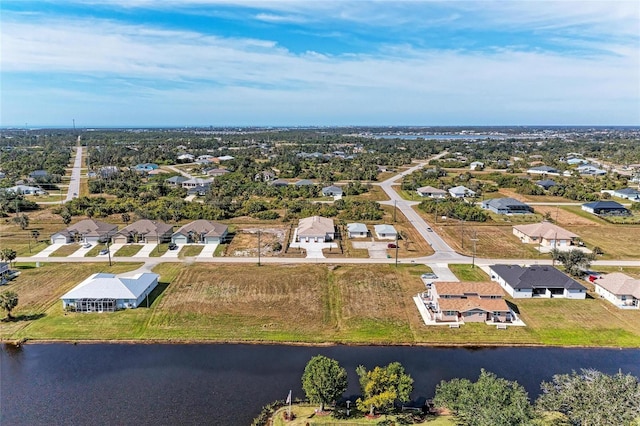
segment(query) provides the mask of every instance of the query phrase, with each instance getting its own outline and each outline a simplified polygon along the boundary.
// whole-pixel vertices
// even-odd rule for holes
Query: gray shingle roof
[[[538,265],[526,267],[522,267],[518,265],[492,265],[491,269],[505,281],[514,289],[559,288],[564,288],[570,290],[578,290],[582,289],[587,290],[581,284],[564,274],[554,267],[543,265]]]

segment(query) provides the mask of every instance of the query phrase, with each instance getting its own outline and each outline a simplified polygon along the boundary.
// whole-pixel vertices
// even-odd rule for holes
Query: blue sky
[[[81,127],[103,126],[344,125],[640,125],[640,1],[626,1],[396,1],[77,0],[52,1],[2,0],[0,7],[0,126],[70,126],[73,119]]]

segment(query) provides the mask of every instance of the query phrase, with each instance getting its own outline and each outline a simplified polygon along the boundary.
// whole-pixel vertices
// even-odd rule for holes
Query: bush
[[[275,211],[271,210],[266,210],[268,211],[262,211],[252,214],[251,217],[253,217],[257,219],[266,220],[274,220],[280,218],[280,214]]]

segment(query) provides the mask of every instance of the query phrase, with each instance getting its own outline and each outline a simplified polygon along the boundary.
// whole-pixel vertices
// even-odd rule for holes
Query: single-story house
[[[534,265],[526,267],[522,267],[518,265],[508,265],[501,264],[490,266],[490,275],[492,280],[497,282],[508,294],[514,298],[555,298],[582,299],[586,299],[586,288],[576,281],[552,266],[542,265]]]
[[[140,163],[142,164],[137,164],[134,168],[135,172],[146,173],[158,169],[159,165],[152,163]]]
[[[421,187],[416,190],[416,191],[421,197],[438,198],[446,198],[447,194],[447,191],[430,186],[424,186],[426,187]]]
[[[486,200],[482,202],[482,208],[487,209],[495,213],[500,214],[529,214],[534,212],[533,208],[528,205],[517,200],[512,198],[506,197],[508,198],[498,198]]]
[[[374,225],[374,229],[377,239],[385,239],[394,240],[398,238],[398,234],[394,226],[386,224],[382,224],[378,225]]]
[[[9,263],[5,262],[0,262],[0,277],[3,277],[8,274],[10,270],[9,265]]]
[[[351,238],[367,237],[368,235],[368,230],[367,226],[363,223],[349,223],[347,225],[348,237]]]
[[[591,175],[596,176],[605,175],[606,171],[598,168],[593,165],[589,164],[585,164],[577,167],[579,174],[584,175]]]
[[[30,173],[29,172],[29,177],[33,179],[43,178],[47,178],[49,177],[49,173],[45,170],[36,170]]]
[[[203,163],[203,164],[212,162],[212,161],[214,157],[213,155],[205,154],[203,155],[201,155],[196,158],[196,162]]]
[[[219,168],[214,168],[205,170],[204,169],[204,173],[208,176],[213,177],[217,177],[222,176],[228,173],[229,173],[229,171],[225,169]]]
[[[432,283],[427,295],[430,301],[436,322],[484,322],[489,324],[500,323],[508,323],[517,319],[516,315],[509,307],[503,298],[503,292],[499,285],[493,282],[436,282]]]
[[[91,219],[85,219],[62,230],[56,233],[51,236],[51,244],[64,244],[74,242],[90,243],[107,242],[118,230],[117,224],[115,225]]]
[[[269,181],[269,185],[276,187],[281,187],[288,186],[289,184],[289,182],[285,180],[281,179],[277,179],[270,182]]]
[[[191,195],[204,196],[208,192],[210,188],[210,184],[206,184],[208,185],[200,185],[193,187],[189,188],[187,192],[187,195]]]
[[[303,179],[294,183],[295,186],[309,186],[314,185],[314,182],[308,179]]]
[[[296,232],[296,241],[301,242],[324,242],[333,240],[335,237],[335,228],[333,219],[315,216],[300,219]]]
[[[195,158],[196,157],[192,154],[187,153],[177,156],[177,160],[181,162],[193,162]]]
[[[533,167],[527,170],[527,173],[532,174],[553,175],[559,175],[560,173],[558,169],[549,166],[543,165],[544,166]]]
[[[209,185],[214,181],[211,179],[196,178],[192,178],[186,180],[182,182],[182,187],[187,189],[192,188],[194,188],[198,186],[205,186]]]
[[[536,185],[544,189],[545,190],[549,190],[551,187],[556,186],[557,186],[557,183],[556,182],[552,180],[547,179],[545,180],[540,180],[536,182]]]
[[[169,242],[173,233],[173,226],[171,225],[146,219],[142,219],[132,223],[116,233],[112,238],[112,242],[121,244],[132,243],[160,243]]]
[[[596,278],[593,282],[597,294],[622,309],[640,309],[640,280],[632,278],[623,273],[615,272]]]
[[[166,183],[173,186],[179,186],[181,187],[183,182],[187,181],[189,178],[182,176],[174,176],[164,180]]]
[[[223,224],[210,221],[209,220],[199,219],[185,225],[178,229],[171,237],[171,242],[178,244],[196,243],[199,244],[214,244],[223,243],[228,233],[228,226]]]
[[[341,187],[333,185],[322,188],[322,195],[325,196],[329,196],[338,197],[343,195],[343,191]]]
[[[264,170],[255,174],[254,179],[254,181],[260,182],[259,181],[267,182],[275,179],[276,177],[275,173],[273,171],[269,170]]]
[[[218,162],[229,161],[234,159],[234,157],[230,155],[225,155],[217,157]]]
[[[584,159],[580,158],[570,158],[566,160],[566,163],[570,165],[579,165],[588,164],[588,161]]]
[[[573,245],[579,235],[573,233],[547,221],[534,224],[529,224],[513,226],[513,234],[517,236],[523,243],[537,244],[548,247],[565,247]]]
[[[640,200],[640,191],[637,190],[633,188],[627,188],[629,187],[625,188],[619,189],[613,191],[612,194],[614,196],[625,199],[633,200],[635,201]]]
[[[473,197],[477,194],[475,192],[463,186],[457,186],[449,189],[449,194],[454,198],[460,198]]]
[[[42,189],[38,187],[31,186],[25,185],[18,185],[11,187],[7,188],[3,191],[12,192],[16,194],[31,195],[45,195],[48,193]]]
[[[140,273],[130,277],[118,277],[114,274],[106,273],[96,273],[86,279],[61,297],[64,309],[69,309],[79,312],[112,312],[118,309],[136,308],[145,304],[145,300],[154,289],[158,283],[159,275],[152,273]]]
[[[614,201],[597,201],[583,204],[581,208],[583,210],[593,214],[600,215],[607,215],[626,216],[630,214],[629,210],[625,208],[622,204]]]
[[[480,170],[484,169],[484,163],[479,161],[475,161],[470,163],[470,170]]]

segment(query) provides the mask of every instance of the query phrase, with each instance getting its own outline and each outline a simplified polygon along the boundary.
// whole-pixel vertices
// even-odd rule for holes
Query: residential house
[[[454,198],[462,198],[473,197],[477,194],[475,192],[463,186],[457,186],[449,189],[449,194]]]
[[[544,189],[545,190],[549,190],[551,187],[556,186],[557,186],[557,183],[556,182],[552,180],[547,179],[545,180],[540,180],[536,182],[536,185]]]
[[[333,240],[335,237],[335,228],[333,219],[315,216],[300,219],[299,224],[296,230],[296,241],[301,242],[324,242]]]
[[[63,304],[63,309],[79,312],[112,312],[119,309],[135,308],[149,304],[148,296],[158,284],[159,275],[152,273],[141,273],[128,277],[118,277],[114,274],[106,273],[95,273],[83,281],[61,297]]]
[[[582,175],[589,175],[598,176],[605,175],[606,171],[598,168],[593,165],[589,164],[585,164],[577,167],[578,173]]]
[[[112,177],[116,175],[120,172],[119,168],[116,166],[106,166],[99,168],[97,173],[101,178],[106,179]]]
[[[394,226],[386,224],[381,224],[379,225],[374,225],[374,231],[378,239],[397,240],[398,234]]]
[[[505,323],[510,323],[518,319],[516,315],[507,304],[503,298],[503,292],[499,285],[493,282],[433,282],[426,295],[426,299],[429,303],[432,317],[438,322],[464,323],[469,322],[484,322],[488,324]]]
[[[132,223],[116,233],[112,238],[112,242],[117,244],[136,243],[153,243],[155,244],[169,242],[173,233],[173,226],[165,223],[153,221],[147,219],[143,219]]]
[[[588,161],[584,159],[580,158],[570,158],[566,160],[566,163],[570,165],[581,165],[588,164]]]
[[[624,309],[640,309],[640,280],[632,278],[623,273],[615,272],[596,278],[593,282],[595,288],[595,292],[619,308]]]
[[[192,188],[194,188],[198,186],[210,186],[213,181],[213,179],[194,178],[190,178],[182,182],[182,187],[187,189]]]
[[[6,276],[10,273],[10,270],[9,263],[5,262],[0,262],[0,278],[4,278]]]
[[[264,170],[255,174],[254,179],[254,181],[258,182],[261,181],[266,182],[274,180],[276,176],[274,172],[270,170]]]
[[[354,238],[367,237],[368,235],[368,230],[367,226],[363,223],[349,223],[347,225],[348,237],[350,238]]]
[[[198,185],[194,187],[189,188],[186,195],[191,196],[193,195],[198,196],[205,196],[207,192],[208,192],[210,188],[210,184],[205,184],[207,185]]]
[[[45,195],[48,193],[42,189],[38,187],[31,186],[25,185],[18,185],[10,187],[3,190],[7,192],[12,192],[16,194],[29,195]]]
[[[625,208],[622,204],[614,201],[597,201],[583,204],[581,208],[583,210],[596,215],[606,215],[625,216],[630,215],[629,210]]]
[[[182,187],[182,183],[188,180],[189,178],[182,176],[173,176],[173,177],[166,179],[165,180],[166,183],[172,186],[178,186]]]
[[[186,244],[190,243],[203,244],[216,244],[223,243],[228,233],[228,226],[223,224],[202,219],[200,219],[189,223],[179,228],[171,237],[171,242],[178,244]]]
[[[527,173],[531,174],[552,175],[559,175],[560,173],[558,169],[549,166],[543,165],[544,166],[533,167],[527,170]]]
[[[118,231],[117,225],[110,224],[90,219],[85,219],[62,230],[56,233],[51,236],[51,244],[65,244],[73,242],[91,243],[106,242]]]
[[[295,186],[311,186],[316,184],[312,181],[308,179],[303,179],[294,183]]]
[[[186,153],[178,156],[177,155],[177,160],[180,162],[192,162],[195,160],[195,156],[191,154],[187,153]]]
[[[230,173],[228,170],[220,168],[214,168],[210,169],[204,170],[204,174],[211,177],[218,177],[223,176],[228,173]]]
[[[640,191],[636,190],[637,189],[627,187],[627,188],[618,189],[613,191],[612,195],[616,197],[635,201],[639,201],[640,199]]]
[[[534,244],[538,244],[541,246],[559,248],[572,246],[579,237],[575,234],[547,221],[539,223],[513,226],[513,234],[517,236],[523,243]]]
[[[220,162],[229,161],[234,159],[234,157],[229,155],[225,155],[217,157],[218,162]]]
[[[138,164],[134,167],[134,171],[142,173],[148,173],[154,170],[158,169],[159,165],[152,163],[140,163],[142,164]]]
[[[269,181],[269,185],[276,187],[281,187],[288,186],[289,184],[289,182],[285,180],[281,179],[277,179],[270,182]]]
[[[29,174],[29,178],[37,180],[40,179],[45,179],[49,177],[49,173],[45,170],[36,170],[30,173]]]
[[[341,197],[343,195],[343,191],[341,187],[333,185],[325,187],[322,190],[322,195],[325,196]]]
[[[498,214],[504,214],[508,215],[517,214],[529,214],[534,212],[533,208],[528,205],[517,200],[512,198],[506,197],[508,198],[498,198],[486,200],[482,202],[482,208],[486,209]]]
[[[484,168],[484,163],[479,161],[475,161],[470,163],[470,170],[483,170]]]
[[[207,154],[203,154],[205,155],[201,155],[196,158],[196,162],[202,164],[211,163],[214,157],[214,156]]]
[[[586,299],[586,288],[554,267],[545,265],[538,265],[526,266],[498,264],[490,266],[490,275],[492,280],[497,282],[508,294],[514,298],[553,298]]]
[[[421,197],[438,198],[436,199],[446,198],[447,194],[447,191],[429,186],[424,186],[426,187],[421,187],[416,190],[416,191]]]

